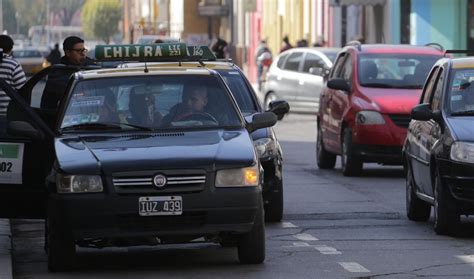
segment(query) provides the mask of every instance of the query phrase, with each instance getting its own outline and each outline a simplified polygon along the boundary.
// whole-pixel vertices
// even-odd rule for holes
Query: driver
[[[189,84],[185,86],[185,90],[183,94],[183,101],[176,105],[171,108],[169,113],[163,118],[163,122],[166,123],[183,120],[192,115],[198,113],[203,113],[206,106],[208,102],[208,96],[207,87],[203,85],[193,85]]]

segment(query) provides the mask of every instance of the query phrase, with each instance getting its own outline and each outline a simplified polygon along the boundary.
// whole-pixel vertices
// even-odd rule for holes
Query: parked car
[[[418,102],[423,84],[430,69],[437,60],[443,57],[444,53],[441,49],[430,46],[392,45],[362,45],[358,41],[345,46],[338,55],[336,62],[329,75],[329,79],[320,97],[320,104],[317,120],[316,158],[318,167],[323,169],[334,168],[337,155],[341,156],[342,171],[345,176],[356,176],[361,174],[364,162],[373,162],[389,165],[402,165],[402,156],[401,152],[410,118],[410,111]]]
[[[273,61],[266,75],[259,98],[267,109],[270,102],[277,99],[283,99],[287,101],[291,107],[291,111],[296,111],[314,113],[318,112],[319,102],[319,96],[324,86],[325,81],[324,78],[329,72],[337,53],[341,49],[335,48],[328,48],[314,47],[310,48],[303,47],[299,48],[293,48],[278,55]]]
[[[445,58],[438,61],[432,69],[426,82],[418,105],[414,107],[411,113],[413,119],[410,123],[403,150],[406,179],[406,207],[408,219],[415,221],[428,221],[432,206],[434,210],[434,229],[437,234],[455,234],[460,226],[460,215],[474,214],[474,65],[474,56],[466,58]]]
[[[14,49],[13,54],[14,59],[18,61],[21,65],[26,75],[32,75],[38,72],[45,67],[49,66],[49,64],[39,49],[31,47],[32,48]]]
[[[262,192],[264,204],[266,222],[279,222],[283,218],[284,208],[283,160],[283,154],[282,149],[275,133],[272,127],[259,129],[251,133],[264,173]],[[217,61],[213,53],[207,48],[198,47],[198,52],[202,52],[204,55],[197,60],[195,58],[182,61],[181,66],[187,69],[198,69],[204,67],[214,70],[220,74],[230,89],[244,117],[249,120],[255,113],[264,112],[264,110],[260,104],[251,84],[237,65],[230,61]],[[270,102],[268,111],[272,111],[281,119],[289,111],[289,107],[286,101],[280,100]],[[177,63],[173,61],[171,62],[147,62],[149,68],[169,68]],[[118,67],[130,67],[143,66],[145,63],[127,63]],[[194,53],[194,47],[188,47],[190,53]]]

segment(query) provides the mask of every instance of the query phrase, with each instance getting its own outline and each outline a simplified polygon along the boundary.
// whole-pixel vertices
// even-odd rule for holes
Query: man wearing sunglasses
[[[87,50],[84,45],[84,40],[76,36],[68,36],[63,42],[63,48],[65,55],[61,57],[60,64],[66,65],[72,67],[59,67],[53,70],[49,73],[48,80],[45,87],[41,101],[41,108],[50,109],[57,109],[58,103],[65,91],[70,76],[79,69],[79,67],[95,65],[94,60],[86,56]]]

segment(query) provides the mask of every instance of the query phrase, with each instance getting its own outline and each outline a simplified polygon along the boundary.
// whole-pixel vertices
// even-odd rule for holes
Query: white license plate
[[[139,215],[142,216],[171,215],[182,215],[182,196],[155,196],[153,197],[140,197],[138,202],[139,210]]]

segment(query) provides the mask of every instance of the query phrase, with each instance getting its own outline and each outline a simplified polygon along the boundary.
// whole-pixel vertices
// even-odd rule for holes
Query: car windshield
[[[241,126],[241,119],[238,112],[223,83],[216,76],[188,75],[168,75],[160,76],[105,78],[79,81],[73,89],[60,126],[62,131],[93,130],[138,130],[205,128],[228,128]]]
[[[452,73],[448,89],[449,90],[448,97],[450,110],[453,115],[463,116],[464,115],[474,115],[474,69],[470,68],[465,68],[463,69],[454,69]]]
[[[382,88],[395,88],[418,89],[422,88],[429,72],[434,63],[443,56],[432,55],[410,54],[361,54],[358,63],[358,77],[360,86]]]
[[[256,105],[252,96],[253,93],[247,85],[241,73],[235,70],[217,70],[221,75],[224,79],[226,83],[229,87],[240,109],[245,116],[252,114],[258,111]]]
[[[333,64],[335,60],[337,56],[337,54],[339,52],[336,51],[322,51],[328,58]]]

